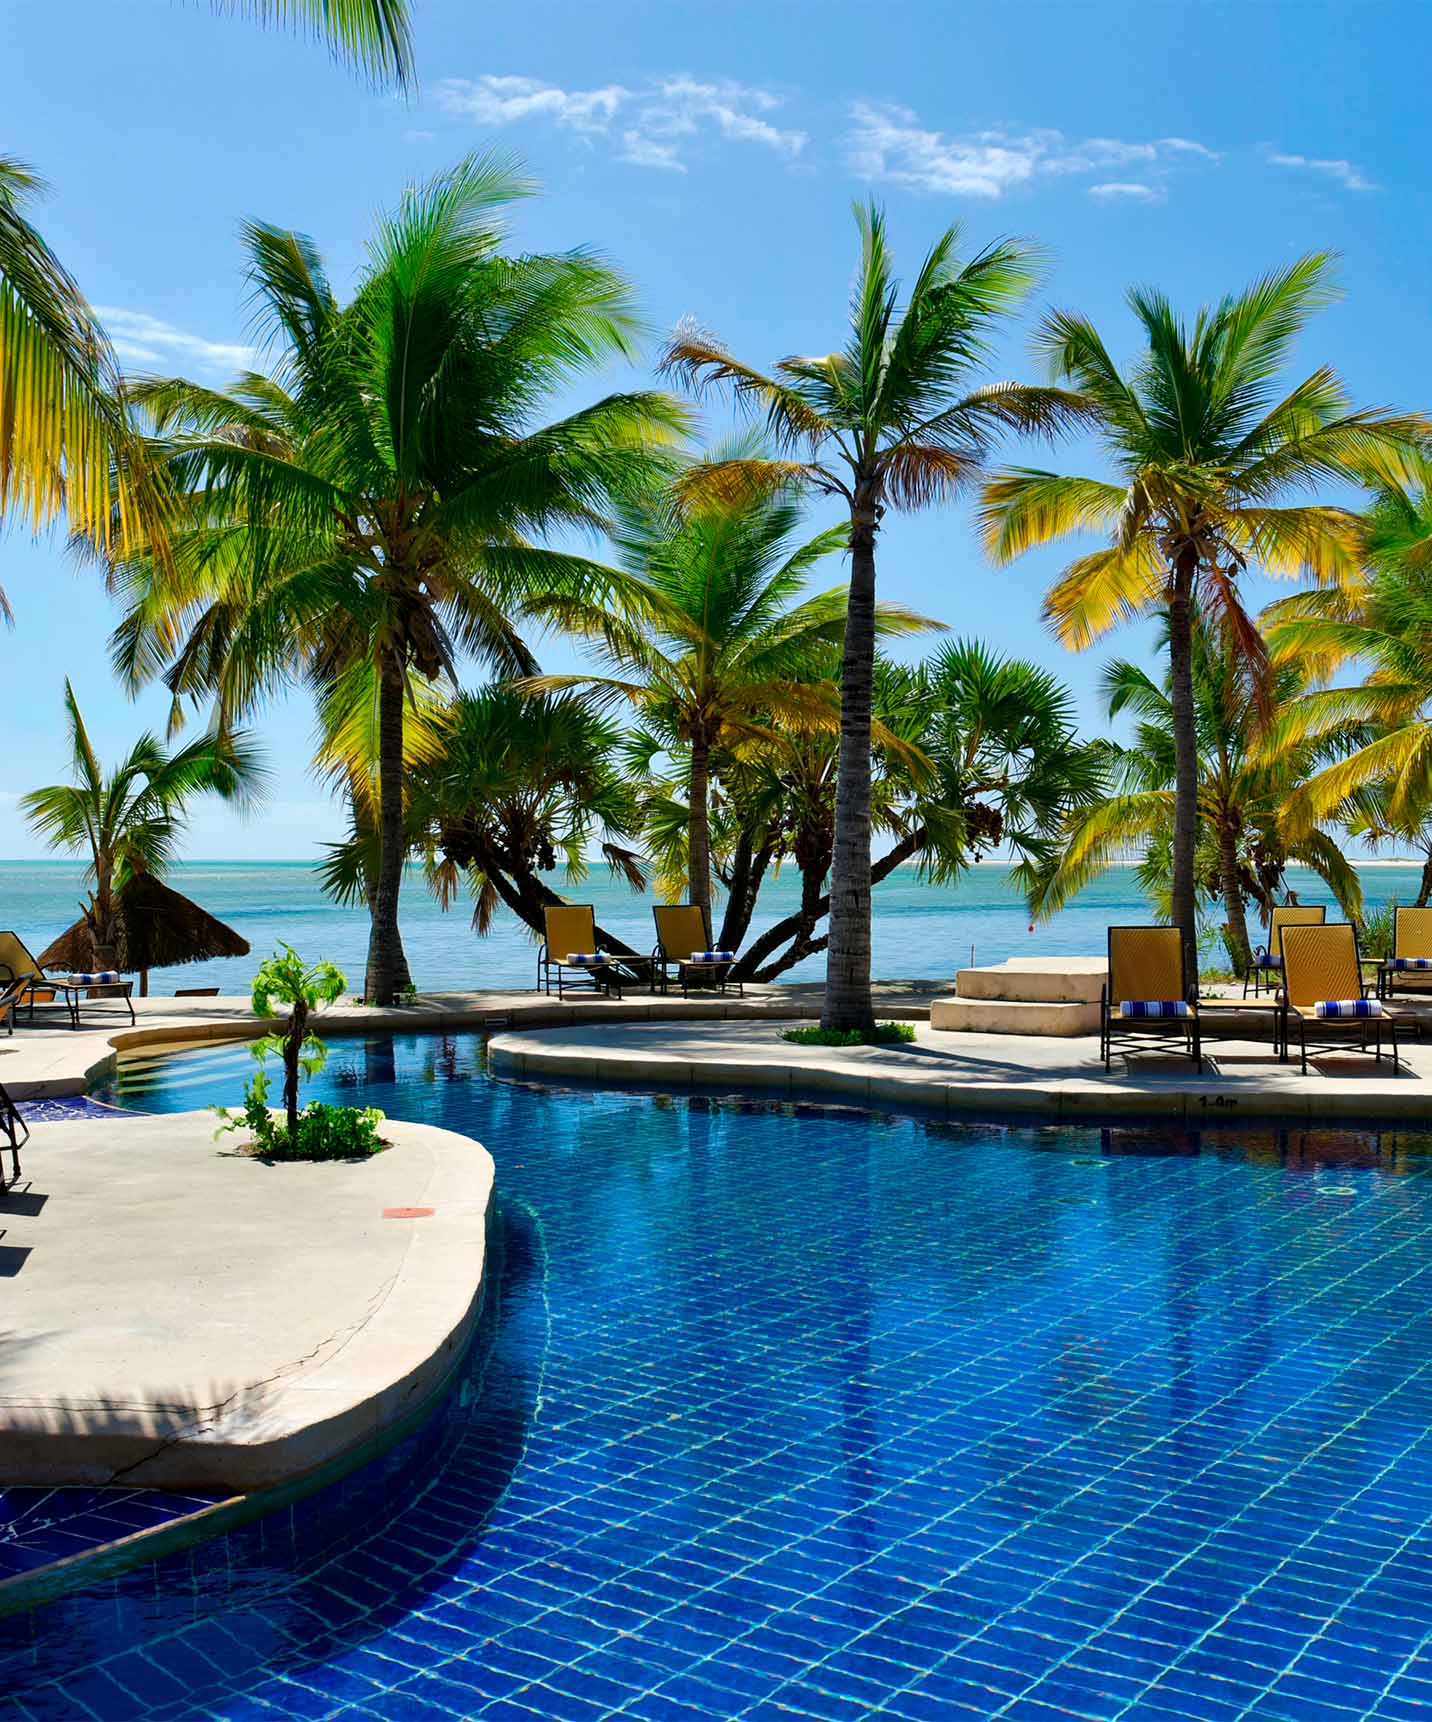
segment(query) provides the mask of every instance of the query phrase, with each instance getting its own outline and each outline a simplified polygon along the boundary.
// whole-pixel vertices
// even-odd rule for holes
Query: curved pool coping
[[[314,1031],[326,1038],[392,1033],[489,1033],[519,1026],[560,1026],[592,1022],[621,1023],[745,1020],[808,1020],[819,1016],[819,1003],[803,996],[783,997],[773,993],[699,999],[680,999],[641,994],[624,1000],[566,998],[516,992],[448,996],[410,1006],[383,1008],[344,1003],[313,1018]],[[141,1017],[135,1026],[99,1023],[81,1030],[21,1028],[0,1042],[0,1080],[14,1100],[77,1096],[115,1072],[118,1062],[129,1053],[175,1051],[258,1037],[270,1031],[272,1022],[254,1017],[246,998],[186,1001],[162,1000],[135,1001]],[[897,1005],[881,1013],[916,1020],[928,1018],[928,1005]]]
[[[1245,1071],[1217,1065],[1219,1045],[1211,1047],[1213,1069],[1204,1074],[1130,1071],[1104,1076],[1093,1037],[1035,1042],[1032,1038],[937,1031],[918,1025],[914,1045],[841,1048],[801,1046],[782,1041],[775,1025],[766,1031],[737,1023],[677,1026],[652,1022],[636,1029],[591,1024],[503,1031],[488,1042],[492,1069],[505,1077],[659,1088],[752,1089],[799,1098],[840,1096],[859,1103],[968,1116],[1083,1122],[1134,1117],[1171,1119],[1190,1124],[1249,1118],[1305,1124],[1329,1120],[1428,1122],[1432,1104],[1432,1045],[1417,1048],[1416,1067],[1400,1077],[1300,1075],[1294,1065]]]

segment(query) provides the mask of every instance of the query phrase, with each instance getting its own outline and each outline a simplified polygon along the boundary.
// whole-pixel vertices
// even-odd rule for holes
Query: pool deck
[[[464,1137],[428,1126],[391,1122],[382,1127],[391,1147],[366,1162],[266,1166],[236,1151],[232,1136],[215,1141],[212,1115],[193,1113],[158,1117],[92,1118],[35,1125],[18,1185],[0,1197],[0,1283],[6,1285],[0,1367],[0,1484],[123,1484],[200,1493],[246,1493],[299,1479],[363,1450],[438,1392],[461,1357],[479,1313],[493,1164],[485,1149]]]

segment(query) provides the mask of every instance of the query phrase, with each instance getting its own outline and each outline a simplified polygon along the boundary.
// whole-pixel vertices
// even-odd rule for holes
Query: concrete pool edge
[[[915,1047],[831,1048],[796,1046],[730,1023],[688,1026],[679,1034],[657,1023],[618,1035],[599,1025],[509,1030],[492,1036],[488,1053],[494,1073],[510,1078],[672,1089],[753,1090],[764,1096],[817,1099],[834,1095],[854,1103],[916,1108],[955,1117],[1018,1118],[1034,1121],[1084,1123],[1141,1118],[1192,1124],[1249,1119],[1311,1125],[1325,1120],[1430,1122],[1432,1048],[1419,1048],[1418,1068],[1400,1077],[1299,1075],[1293,1066],[1232,1075],[1217,1068],[1218,1046],[1210,1048],[1214,1068],[1205,1076],[1175,1073],[1104,1075],[1076,1063],[1077,1042],[1052,1041],[1040,1058],[1028,1038],[1004,1057],[1027,1065],[1017,1080],[958,1074],[960,1058],[976,1064],[986,1043],[1002,1038],[920,1029]],[[950,1066],[931,1075],[930,1062]]]
[[[452,1387],[479,1332],[491,1275],[483,1274],[477,1313],[467,1338],[430,1394],[367,1442],[335,1457],[306,1475],[268,1489],[233,1496],[166,1523],[119,1538],[0,1581],[0,1619],[41,1608],[62,1597],[197,1546],[299,1502],[361,1469],[418,1431],[437,1410]]]
[[[415,1298],[429,1329],[400,1369],[367,1395],[353,1389],[364,1370],[361,1331],[355,1348],[346,1351],[338,1405],[332,1385],[319,1388],[329,1414],[313,1422],[293,1417],[277,1437],[252,1443],[244,1466],[255,1484],[154,1526],[123,1535],[0,1580],[0,1617],[24,1613],[71,1593],[217,1537],[298,1502],[357,1471],[423,1427],[451,1389],[479,1333],[493,1275],[500,1263],[500,1231],[495,1225],[492,1157],[472,1139],[429,1126],[401,1125],[396,1134],[459,1145],[470,1175],[472,1151],[479,1153],[480,1202],[474,1199],[471,1176],[461,1190],[453,1180],[454,1166],[439,1164],[426,1192],[437,1207],[446,1195],[453,1226],[432,1225],[436,1212],[410,1222],[401,1271],[376,1312],[388,1330],[409,1323]],[[160,1448],[176,1461],[189,1489],[204,1488],[204,1479],[186,1471],[183,1442],[165,1441]],[[125,1465],[125,1481],[140,1487],[157,1485],[141,1465]],[[49,1474],[42,1479],[7,1478],[16,1487],[65,1486]],[[394,1335],[384,1332],[381,1343],[391,1352]],[[93,1453],[80,1459],[87,1469],[98,1461]],[[219,1445],[232,1458],[234,1443]]]

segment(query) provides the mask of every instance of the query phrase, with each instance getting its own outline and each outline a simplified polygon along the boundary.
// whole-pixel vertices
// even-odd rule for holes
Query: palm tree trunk
[[[1186,982],[1192,987],[1198,975],[1195,880],[1195,858],[1198,818],[1197,746],[1192,665],[1192,583],[1197,564],[1197,550],[1186,546],[1176,559],[1169,611],[1170,686],[1175,760],[1174,826],[1172,852],[1171,909],[1173,924],[1181,930]]]
[[[401,665],[387,655],[380,670],[379,705],[379,857],[377,882],[373,897],[364,996],[369,1003],[390,1006],[411,983],[401,939],[398,915],[399,896],[406,853],[403,819],[404,737],[404,685]]]
[[[688,855],[688,887],[690,903],[706,910],[709,922],[711,891],[709,833],[709,747],[703,735],[692,737],[690,751]]]
[[[1432,850],[1429,850],[1423,864],[1415,906],[1420,908],[1427,907],[1432,901]]]
[[[114,969],[117,961],[117,934],[112,881],[112,863],[107,859],[101,858],[96,860],[96,887],[89,919],[92,953],[92,970],[99,971]]]
[[[1220,822],[1219,840],[1220,874],[1219,883],[1225,911],[1225,940],[1235,973],[1242,980],[1252,967],[1252,955],[1247,927],[1247,910],[1237,852],[1237,834],[1231,821],[1225,817]]]
[[[874,669],[877,505],[870,483],[858,484],[851,508],[851,572],[842,661],[840,725],[826,983],[821,1026],[836,1030],[874,1029],[871,989],[871,724]]]
[[[300,1061],[303,1043],[306,1035],[307,1005],[303,998],[296,998],[292,1004],[289,1022],[285,1032],[283,1052],[284,1068],[284,1089],[283,1098],[290,1144],[296,1143],[299,1117],[298,1100],[300,1077]]]

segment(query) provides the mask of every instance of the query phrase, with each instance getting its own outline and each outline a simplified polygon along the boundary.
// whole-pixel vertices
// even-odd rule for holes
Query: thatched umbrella
[[[141,996],[148,996],[148,970],[250,954],[249,942],[187,898],[148,874],[133,877],[115,897],[117,930],[116,953],[120,970],[141,975]],[[37,960],[41,969],[87,971],[93,963],[93,945],[88,917],[82,917],[49,945]]]

